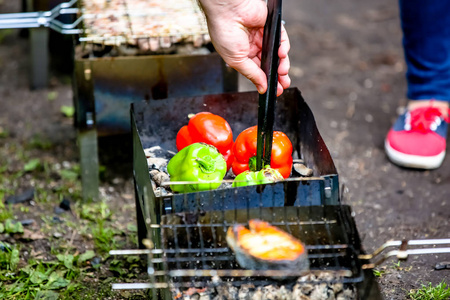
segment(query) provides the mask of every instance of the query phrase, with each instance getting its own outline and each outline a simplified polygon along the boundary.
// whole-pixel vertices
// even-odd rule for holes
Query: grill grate
[[[360,261],[357,259],[360,249],[359,239],[352,220],[350,207],[337,205],[333,206],[284,207],[265,207],[204,212],[200,211],[162,215],[160,225],[153,225],[149,235],[161,235],[161,247],[150,251],[149,263],[150,287],[155,290],[159,288],[182,289],[194,288],[200,289],[216,287],[218,277],[223,285],[241,286],[250,282],[254,285],[266,286],[273,283],[294,284],[305,272],[270,270],[244,270],[237,264],[233,253],[227,245],[225,238],[228,227],[237,224],[247,225],[249,219],[256,218],[267,221],[298,238],[306,244],[311,273],[331,272],[335,276],[304,282],[317,284],[321,282],[351,284],[360,282],[364,280]]]
[[[179,44],[185,45],[190,44],[197,48],[209,44],[210,40],[205,18],[196,1],[192,0],[81,0],[72,0],[61,3],[49,11],[20,13],[0,14],[0,29],[11,28],[27,28],[48,27],[63,34],[80,34],[79,40],[86,43],[104,46],[130,46],[138,49],[140,54],[148,52],[164,52],[173,51],[173,46]]]
[[[173,44],[183,42],[189,42],[198,47],[210,42],[205,18],[195,0],[97,0],[83,0],[82,4],[84,33],[80,41],[113,46],[123,44],[136,46],[143,51],[156,51],[162,48],[169,48]]]

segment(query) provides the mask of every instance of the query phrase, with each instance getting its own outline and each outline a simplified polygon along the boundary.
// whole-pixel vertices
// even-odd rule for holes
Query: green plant
[[[73,106],[61,106],[61,111],[66,117],[70,118],[74,116],[75,112],[75,110]]]
[[[42,165],[41,164],[40,159],[36,158],[28,161],[24,166],[24,171],[26,172],[30,172],[38,169],[41,168]]]
[[[50,102],[51,101],[55,100],[57,98],[58,94],[58,92],[56,91],[50,91],[49,93],[48,91],[47,98]]]
[[[30,259],[26,266],[17,270],[19,259],[19,250],[13,249],[5,252],[0,252],[0,279],[2,282],[0,285],[0,299],[59,299],[61,291],[64,294],[80,289],[80,283],[83,278],[84,270],[90,267],[85,267],[87,261],[96,255],[91,250],[79,255],[63,254],[56,255],[57,261],[39,261]],[[62,291],[65,287],[66,291]]]
[[[0,242],[0,269],[3,270],[11,271],[15,271],[17,267],[20,260],[19,255],[19,251],[16,247],[12,249],[10,245],[6,243]]]
[[[3,222],[9,219],[13,218],[12,208],[11,205],[8,205],[8,207],[1,201],[0,202],[0,222]],[[1,197],[0,197],[0,199],[3,198]],[[1,192],[0,195],[1,196]]]
[[[111,227],[109,227],[105,226],[105,221],[103,220],[99,220],[98,225],[98,226],[93,229],[92,232],[93,237],[95,246],[100,252],[104,254],[108,253],[111,249],[115,249],[116,247],[116,241],[114,238],[116,234],[116,231]]]
[[[401,265],[401,261],[396,262],[398,263],[393,263],[392,268],[395,269],[400,270],[401,268],[400,263]]]
[[[100,201],[102,202],[96,202],[86,203],[81,206],[80,218],[84,219],[97,222],[99,220],[106,220],[110,218],[112,214],[106,202],[104,201]]]
[[[8,130],[7,130],[0,126],[0,138],[6,138],[10,135],[9,134]]]
[[[11,234],[18,233],[22,233],[24,232],[23,225],[19,222],[13,222],[13,220],[11,219],[7,219],[5,222],[4,227],[4,231],[7,233],[13,233]]]
[[[39,135],[36,135],[32,137],[28,143],[27,148],[30,149],[36,149],[47,150],[51,148],[52,147],[52,143],[47,139],[44,138]]]
[[[374,269],[373,272],[374,276],[379,277],[380,277],[387,272],[384,270],[380,270]]]
[[[434,287],[431,282],[427,284],[429,285],[424,285],[423,283],[421,288],[416,290],[410,290],[408,294],[409,298],[413,300],[446,300],[450,299],[450,287],[443,281]]]

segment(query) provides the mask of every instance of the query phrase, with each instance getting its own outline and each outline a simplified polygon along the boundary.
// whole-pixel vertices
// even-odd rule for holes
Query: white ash
[[[153,169],[149,171],[151,178],[156,184],[158,187],[162,185],[162,183],[166,182],[170,182],[170,177],[164,172],[160,171],[157,169]]]
[[[295,171],[301,175],[302,176],[307,177],[311,177],[313,174],[313,170],[309,168],[303,164],[301,163],[294,163],[293,166]]]
[[[282,284],[273,283],[262,286],[257,286],[250,281],[239,286],[234,286],[231,282],[223,281],[217,276],[213,277],[210,283],[205,283],[206,288],[201,289],[202,293],[191,294],[192,288],[182,292],[178,289],[173,289],[173,294],[183,295],[180,299],[193,300],[191,299],[214,300],[271,300],[269,299],[290,300],[350,300],[357,299],[356,289],[354,285],[347,284],[343,284],[339,275],[331,271],[321,271],[316,275],[311,273],[301,277],[292,283]]]

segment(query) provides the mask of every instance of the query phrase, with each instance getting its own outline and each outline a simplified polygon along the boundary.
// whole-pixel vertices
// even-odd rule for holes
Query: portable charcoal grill
[[[158,148],[157,155],[164,157],[176,152],[175,137],[179,128],[188,122],[188,114],[207,111],[223,116],[228,121],[235,134],[255,124],[257,118],[258,94],[254,92],[211,95],[145,101],[132,104],[133,162],[136,196],[138,235],[143,248],[145,243],[150,249],[127,252],[118,251],[111,254],[136,253],[148,253],[150,282],[139,284],[117,285],[113,288],[152,288],[153,296],[171,300],[175,292],[200,291],[211,296],[223,287],[227,291],[244,287],[250,283],[257,286],[280,283],[271,277],[275,275],[292,276],[282,282],[291,291],[298,277],[305,274],[288,274],[284,272],[242,270],[237,264],[224,239],[228,226],[237,223],[245,223],[252,218],[266,220],[298,237],[307,244],[312,270],[318,277],[302,278],[314,288],[324,282],[331,284],[342,284],[356,295],[361,294],[361,299],[368,299],[364,293],[377,296],[378,290],[371,273],[364,270],[358,256],[363,252],[349,207],[340,205],[338,176],[329,152],[318,131],[310,110],[297,89],[288,89],[278,98],[274,130],[280,130],[288,135],[294,146],[294,158],[302,161],[313,170],[313,176],[307,178],[294,175],[287,180],[269,185],[232,188],[226,183],[218,190],[183,194],[172,194],[164,188],[164,183],[159,188],[148,172],[158,167],[151,164],[148,149]],[[323,269],[333,272],[324,276]]]
[[[293,143],[295,160],[300,161],[313,170],[312,177],[302,177],[294,171],[291,178],[277,183],[255,186],[232,188],[228,178],[218,190],[181,194],[172,194],[167,183],[158,183],[152,171],[164,171],[164,164],[161,160],[168,159],[176,152],[175,139],[178,130],[187,123],[189,114],[206,111],[221,115],[228,121],[235,134],[253,125],[257,121],[258,96],[257,92],[231,93],[144,101],[133,103],[131,109],[133,144],[133,165],[135,186],[138,235],[141,249],[111,251],[110,255],[145,255],[148,263],[148,281],[113,285],[113,289],[149,289],[153,299],[239,299],[264,299],[283,295],[289,299],[325,299],[332,294],[335,299],[382,299],[371,268],[395,254],[398,258],[405,258],[410,254],[437,253],[450,253],[450,248],[409,249],[407,247],[434,244],[450,244],[450,240],[391,241],[385,244],[373,254],[364,254],[350,207],[340,203],[338,174],[328,150],[317,129],[312,113],[297,89],[293,88],[287,90],[278,98],[274,129],[285,132]],[[299,272],[243,270],[237,263],[234,255],[225,241],[226,229],[235,224],[247,225],[252,217],[264,220],[288,232],[306,244],[311,272],[307,274]],[[399,247],[380,258],[384,248]]]
[[[79,0],[72,0],[60,4],[50,11],[0,15],[0,28],[50,28],[63,34],[77,35],[79,44],[75,49],[75,75],[73,80],[75,119],[78,135],[83,193],[83,199],[98,198],[99,174],[97,136],[130,133],[129,107],[131,102],[143,99],[159,99],[237,91],[237,73],[225,65],[220,56],[212,50],[205,20],[195,0]],[[72,17],[73,23],[63,23],[60,17]]]

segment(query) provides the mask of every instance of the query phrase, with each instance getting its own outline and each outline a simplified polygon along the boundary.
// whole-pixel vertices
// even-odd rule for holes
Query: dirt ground
[[[396,1],[342,0],[284,0],[283,15],[291,42],[291,70],[292,86],[299,88],[314,113],[318,127],[330,151],[338,170],[344,195],[344,203],[352,206],[358,228],[365,250],[370,253],[389,240],[444,238],[450,238],[450,158],[446,158],[442,167],[433,171],[410,170],[397,167],[388,161],[383,149],[384,137],[397,115],[398,109],[406,103],[405,67],[401,45],[401,32]],[[76,165],[79,159],[76,144],[76,136],[71,119],[64,117],[59,110],[62,105],[72,105],[72,92],[69,75],[62,75],[52,70],[49,88],[33,91],[29,89],[29,45],[27,40],[19,37],[19,31],[15,30],[1,35],[0,50],[0,133],[8,133],[0,141],[3,153],[10,153],[11,145],[26,145],[37,137],[52,144],[49,149],[33,148],[26,157],[46,159],[56,164]],[[408,290],[420,288],[421,284],[445,282],[450,283],[450,270],[435,270],[435,264],[450,260],[449,254],[414,256],[398,265],[396,259],[389,259],[376,269],[381,272],[378,281],[385,299],[405,299]],[[117,173],[107,167],[101,189],[102,195],[108,198],[113,210],[124,203],[132,208],[134,203],[131,171]],[[15,182],[8,181],[8,189],[18,193],[38,183],[45,187],[46,183],[26,176]],[[0,167],[8,166],[10,173],[21,166],[1,156]],[[249,82],[240,78],[241,91],[254,89]],[[0,12],[14,12],[13,8],[0,0]],[[42,208],[36,209],[34,218],[49,212]],[[129,213],[123,223],[135,222],[133,213]]]

